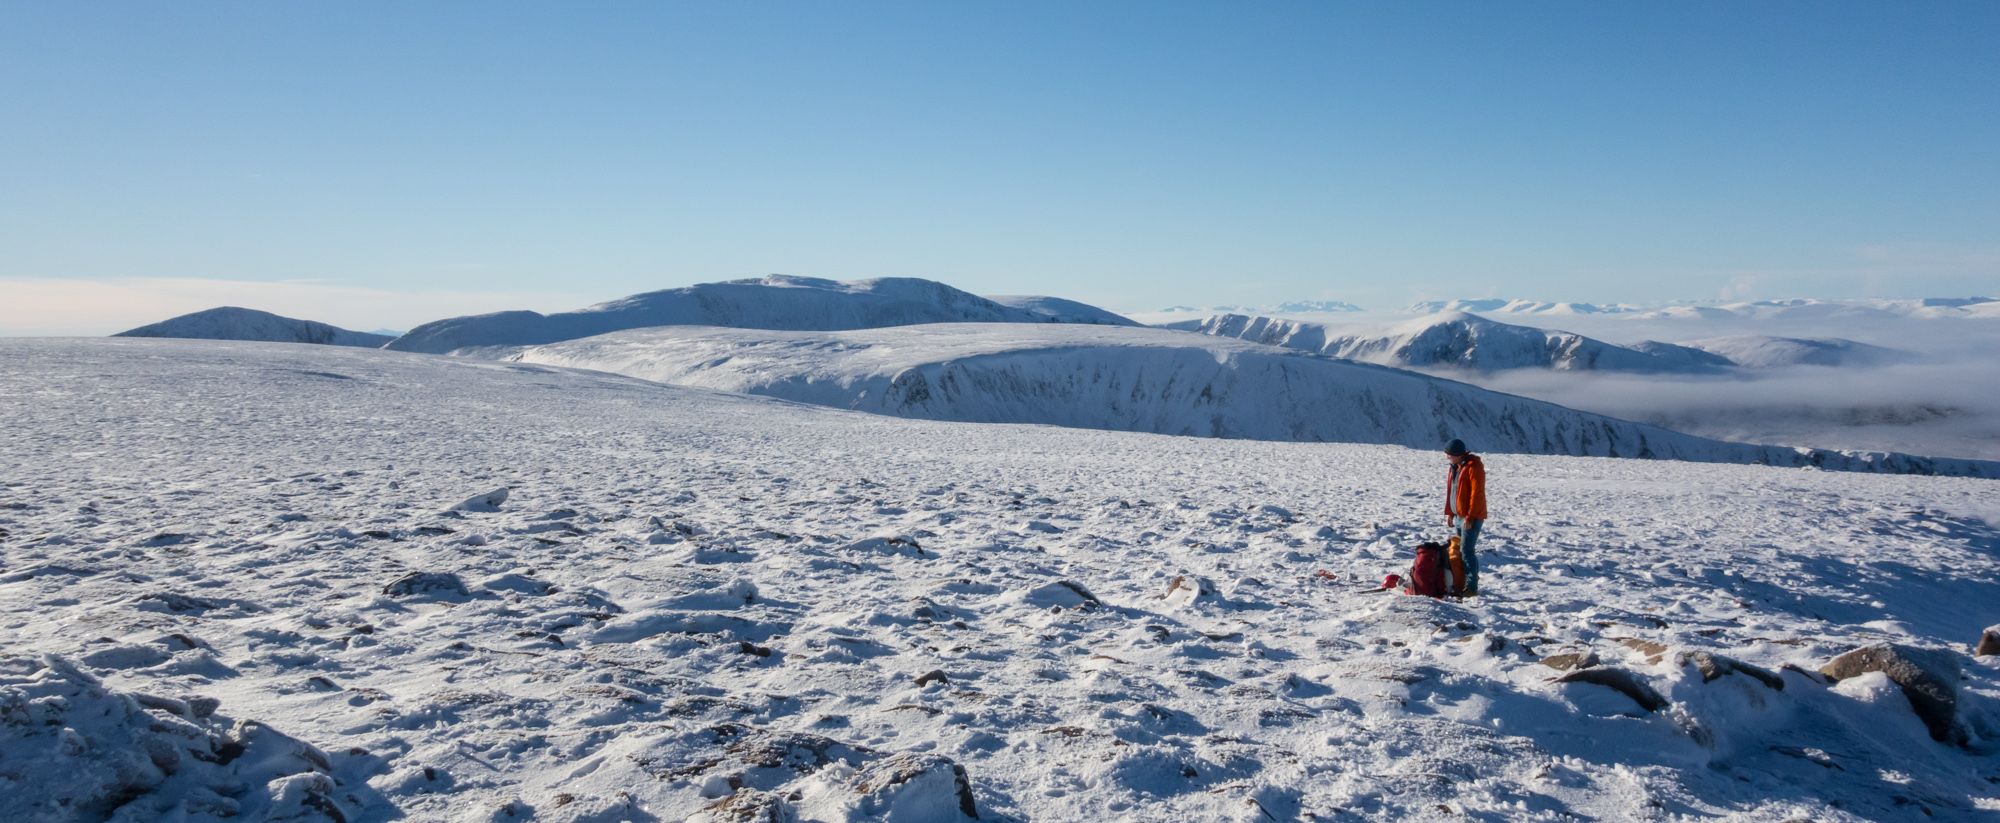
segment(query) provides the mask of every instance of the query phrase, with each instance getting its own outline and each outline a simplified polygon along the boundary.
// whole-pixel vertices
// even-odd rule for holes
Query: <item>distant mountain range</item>
[[[805,403],[907,418],[986,423],[1018,423],[1238,439],[1386,443],[1434,451],[1446,438],[1459,437],[1487,452],[1629,457],[1820,467],[1841,470],[2000,476],[2000,463],[1759,446],[1700,438],[1419,374],[1226,338],[1206,338],[1166,329],[980,323],[831,331],[776,331],[683,326],[637,329],[516,350],[502,360],[604,371],[662,383],[776,397]]]
[[[951,322],[1021,323],[1079,323],[1132,325],[1136,323],[1104,310],[1072,301],[1042,297],[985,298],[933,281],[907,277],[849,281],[773,275],[764,278],[708,283],[635,295],[575,311],[546,315],[530,311],[514,311],[439,320],[416,327],[386,347],[398,351],[442,353],[473,347],[538,345],[637,328],[665,326],[710,326],[787,330],[840,330]]]
[[[1247,307],[1234,305],[1205,307],[1174,306],[1161,310],[1161,313],[1198,313],[1203,314],[1234,313],[1255,314],[1259,315],[1364,312],[1362,308],[1350,303],[1334,301],[1293,301],[1258,307]]]
[[[1958,298],[1884,299],[1802,299],[1676,304],[1646,306],[1620,303],[1606,304],[1499,299],[1428,301],[1413,303],[1402,309],[1406,314],[1432,314],[1449,311],[1488,313],[1553,315],[1626,314],[1644,318],[1701,317],[1796,317],[1880,314],[1908,316],[2000,316],[2000,300],[1986,297]]]
[[[234,340],[315,344],[373,348],[379,347],[393,339],[388,336],[347,330],[320,322],[289,318],[267,312],[237,307],[221,307],[189,314],[112,335],[116,337],[190,338],[195,339]]]
[[[1624,347],[1569,332],[1502,323],[1460,311],[1448,311],[1397,323],[1333,325],[1278,318],[1228,314],[1168,324],[1165,328],[1233,338],[1394,367],[1447,368],[1492,371],[1529,368],[1574,371],[1596,370],[1647,373],[1715,374],[1734,368],[1770,368],[1800,365],[1843,366],[1878,366],[1918,359],[1910,353],[1839,339],[1810,339],[1751,336],[1717,337],[1681,344],[1646,341]]]

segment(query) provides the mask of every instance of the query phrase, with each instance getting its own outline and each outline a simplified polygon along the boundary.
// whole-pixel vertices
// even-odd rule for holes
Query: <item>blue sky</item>
[[[982,293],[1051,293],[1124,309],[1335,298],[1386,310],[1415,299],[1497,296],[1593,301],[2000,293],[2000,3],[811,3],[96,3],[0,4],[0,287],[14,295],[0,322],[7,331],[88,327],[93,305],[105,316],[188,301],[318,300],[327,321],[369,327],[510,307],[558,310],[645,290],[777,272],[824,277],[921,276]]]

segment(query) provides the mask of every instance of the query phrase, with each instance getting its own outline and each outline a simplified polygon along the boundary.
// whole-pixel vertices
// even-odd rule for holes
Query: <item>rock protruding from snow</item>
[[[1670,705],[1670,701],[1638,675],[1628,670],[1612,667],[1591,667],[1575,670],[1557,679],[1556,683],[1586,683],[1607,687],[1626,695],[1647,712],[1656,712]]]
[[[797,823],[797,815],[789,803],[779,794],[744,788],[686,818],[686,823]]]
[[[351,331],[320,322],[290,318],[262,311],[235,307],[220,307],[173,318],[111,335],[117,337],[176,338],[298,343],[373,348],[381,347],[394,338],[382,335]]]
[[[1215,600],[1219,593],[1214,583],[1208,579],[1192,575],[1184,574],[1173,577],[1168,586],[1164,598],[1170,606],[1185,608],[1198,602]]]
[[[469,592],[459,575],[447,573],[410,572],[386,585],[383,591],[385,595],[396,597],[412,597],[446,595],[468,596]]]
[[[1959,742],[1963,733],[1956,725],[1957,700],[1956,687],[1961,671],[1958,661],[1952,653],[1943,650],[1925,649],[1899,644],[1876,644],[1851,651],[1834,658],[1819,671],[1836,682],[1871,672],[1881,672],[1900,687],[1933,739],[1943,742]]]
[[[2000,655],[2000,625],[1985,628],[1974,650],[1974,654],[1980,656]]]
[[[503,487],[469,497],[463,501],[451,507],[452,511],[482,512],[489,513],[499,511],[499,507],[510,497],[510,489]]]
[[[1089,608],[1101,605],[1101,601],[1081,584],[1068,580],[1060,580],[1019,590],[1008,596],[1013,600],[1042,609],[1055,608],[1066,609]]]
[[[1677,666],[1694,665],[1705,684],[1727,675],[1743,674],[1777,691],[1784,691],[1784,681],[1769,670],[1728,657],[1704,651],[1683,652],[1677,656]]]
[[[1331,325],[1268,317],[1227,314],[1192,323],[1172,324],[1172,328],[1246,340],[1347,359],[1399,367],[1446,368],[1485,371],[1527,368],[1581,371],[1596,370],[1653,373],[1713,373],[1725,366],[1685,352],[1673,352],[1671,358],[1611,344],[1573,333],[1501,323],[1462,312],[1446,312],[1388,325],[1376,326]]]
[[[630,329],[669,326],[702,326],[786,330],[844,330],[952,322],[1005,323],[1048,323],[1092,308],[1068,301],[1036,302],[1041,310],[1005,305],[934,281],[912,278],[888,278],[848,281],[773,275],[764,278],[711,283],[634,295],[576,311],[545,315],[525,310],[439,320],[416,327],[386,347],[398,351],[445,353],[467,348],[540,345]]]
[[[955,821],[980,819],[965,768],[948,758],[933,754],[899,753],[868,764],[854,777],[855,791],[861,796],[860,813],[890,823],[951,823]]]
[[[60,657],[48,656],[38,660],[0,657],[0,782],[0,819],[15,823],[54,823],[77,820],[217,819],[327,821],[353,820],[358,811],[348,797],[369,793],[365,786],[344,786],[332,776],[333,767],[326,754],[315,747],[252,721],[231,722],[193,709],[189,702],[115,690]]]

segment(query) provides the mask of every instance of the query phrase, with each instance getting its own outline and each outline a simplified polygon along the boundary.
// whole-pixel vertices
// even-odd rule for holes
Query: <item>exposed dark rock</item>
[[[443,573],[411,572],[386,585],[383,591],[385,595],[401,597],[440,593],[447,593],[463,596],[468,595],[468,590],[463,581],[455,574]]]
[[[1726,675],[1739,673],[1750,677],[1775,690],[1784,691],[1783,680],[1768,670],[1731,658],[1702,651],[1691,651],[1678,654],[1675,663],[1679,666],[1695,665],[1705,684]]]
[[[777,794],[750,789],[741,789],[704,809],[687,819],[687,823],[797,823],[797,814],[783,797]]]
[[[948,676],[941,670],[934,670],[915,679],[914,683],[919,687],[925,686],[931,683],[949,683]]]
[[[1601,661],[1595,651],[1573,652],[1542,657],[1539,662],[1544,665],[1562,671],[1585,669],[1598,665]]]
[[[1932,738],[1941,742],[1962,743],[1965,735],[1956,725],[1956,685],[1960,677],[1960,667],[1955,655],[1943,650],[1924,649],[1898,644],[1878,644],[1850,651],[1835,658],[1819,670],[1835,682],[1878,670],[1901,687],[1916,713],[1924,722]]]
[[[1671,704],[1667,699],[1637,675],[1627,670],[1607,667],[1596,667],[1576,670],[1557,679],[1557,683],[1586,683],[1604,686],[1619,691],[1632,699],[1648,712],[1656,712]]]
[[[927,808],[937,808],[939,799],[931,794],[948,790],[956,800],[957,810],[962,818],[979,820],[974,798],[965,769],[947,757],[932,754],[899,753],[867,765],[855,777],[856,792],[864,796],[862,811],[865,815],[885,815],[913,789],[923,791],[926,796],[910,800]],[[943,822],[950,818],[936,818]]]
[[[1975,648],[1974,654],[1979,656],[2000,655],[2000,624],[1985,629]]]

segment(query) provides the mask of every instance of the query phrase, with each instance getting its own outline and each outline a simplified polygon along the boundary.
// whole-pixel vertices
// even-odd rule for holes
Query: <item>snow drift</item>
[[[521,350],[506,356],[510,361],[591,369],[659,382],[760,395],[892,416],[961,422],[1022,423],[1206,437],[1316,442],[1385,443],[1429,450],[1456,436],[1480,451],[1821,466],[1829,469],[2000,476],[2000,464],[1877,454],[1776,448],[1709,440],[1485,390],[1449,380],[1230,339],[1197,337],[1171,330],[1108,327],[941,324],[916,327],[829,332],[788,332],[692,327],[635,330]]]
[[[386,347],[393,350],[440,354],[468,347],[538,345],[628,329],[660,326],[695,325],[794,330],[838,330],[949,322],[1023,323],[1065,322],[1065,318],[1093,317],[1068,322],[1110,322],[1111,313],[1069,301],[1046,298],[1011,298],[1024,306],[1006,305],[929,280],[906,278],[839,281],[772,274],[766,278],[709,283],[635,295],[576,311],[546,315],[524,310],[440,320],[418,326]]]
[[[376,348],[392,340],[389,336],[353,331],[314,321],[294,319],[266,312],[236,307],[220,307],[188,314],[111,335],[117,337],[177,338],[300,343]]]
[[[1522,368],[1643,372],[1714,373],[1728,361],[1667,344],[1649,342],[1646,349],[1621,347],[1572,333],[1500,323],[1460,311],[1450,311],[1393,324],[1360,326],[1334,325],[1232,314],[1173,324],[1169,328],[1246,340],[1337,357],[1399,367],[1472,369],[1485,371]]]

